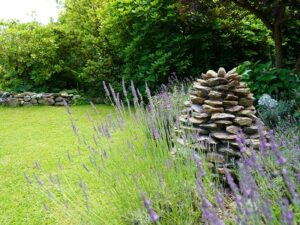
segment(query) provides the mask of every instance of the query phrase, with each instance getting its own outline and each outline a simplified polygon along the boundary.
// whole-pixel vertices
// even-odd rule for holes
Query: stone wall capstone
[[[240,153],[239,146],[236,139],[239,132],[243,133],[245,137],[247,147],[251,147],[258,150],[260,141],[258,132],[256,110],[253,104],[254,98],[246,83],[241,82],[241,76],[236,73],[236,68],[226,73],[225,68],[220,68],[217,72],[210,70],[194,82],[189,101],[185,102],[185,107],[180,118],[179,127],[176,128],[177,138],[177,142],[185,146],[188,139],[188,145],[192,148],[206,153],[207,158],[213,165],[221,170],[225,167],[229,168],[234,165],[230,162],[240,158]],[[266,135],[266,131],[262,123],[264,135]]]
[[[63,93],[41,93],[27,92],[15,94],[7,92],[4,92],[0,91],[0,105],[8,106],[8,107],[29,106],[43,105],[54,106],[64,106],[64,100],[67,104],[71,104],[75,96],[73,94]]]

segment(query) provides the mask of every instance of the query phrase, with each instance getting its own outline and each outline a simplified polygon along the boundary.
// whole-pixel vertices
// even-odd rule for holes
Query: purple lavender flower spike
[[[278,149],[278,145],[275,141],[274,135],[272,131],[269,132],[270,136],[271,144],[271,148],[273,151],[276,157],[276,161],[278,165],[283,165],[287,163],[287,159],[282,155]]]
[[[92,101],[90,101],[90,105],[91,105],[93,110],[96,115],[100,114],[99,113],[95,105]]]
[[[55,185],[55,182],[53,177],[52,174],[49,174],[49,179],[52,184]]]
[[[222,196],[223,195],[219,193],[215,185],[213,183],[213,187],[215,195],[215,196],[218,206],[221,210],[223,212],[225,211],[224,206],[224,200]]]
[[[202,195],[202,191],[206,190],[205,189],[204,185],[201,179],[200,180],[197,174],[196,176],[196,182],[197,186],[199,189],[198,188],[199,195]]]
[[[137,107],[138,103],[138,98],[137,94],[133,81],[131,81],[131,90],[133,97],[133,102],[135,107]]]
[[[106,85],[105,81],[103,81],[103,86],[107,97],[111,96],[110,95],[110,93]]]
[[[107,126],[105,126],[105,130],[104,131],[107,138],[110,139],[111,136],[109,130]]]
[[[296,173],[295,177],[296,175],[296,179],[300,184],[300,172]]]
[[[160,187],[164,187],[163,186],[164,181],[163,183],[163,177],[161,172],[159,172],[159,179]]]
[[[69,161],[72,161],[72,159],[69,151],[67,151],[67,156]]]
[[[289,204],[287,199],[284,199],[283,203],[281,205],[281,209],[282,211],[281,216],[282,224],[292,225],[296,224],[294,222],[294,214],[293,212],[289,210]]]
[[[152,134],[154,139],[157,140],[160,138],[160,134],[157,128],[156,127],[152,127]]]
[[[78,131],[78,130],[75,123],[74,122],[72,118],[70,119],[72,126],[72,128],[76,136],[79,136]]]
[[[58,162],[58,166],[61,171],[62,171],[62,165],[59,159]]]
[[[127,97],[127,91],[124,78],[122,78],[122,87],[124,96]]]
[[[203,168],[202,165],[201,157],[194,151],[196,150],[192,150],[192,155],[196,163],[196,165],[201,176],[203,177],[207,174],[206,173]]]
[[[43,202],[43,207],[46,212],[49,212],[49,210],[48,206],[44,203]]]
[[[61,184],[61,180],[59,176],[60,175],[56,175],[57,182],[60,186]]]
[[[149,111],[152,112],[154,111],[154,107],[152,99],[151,92],[146,82],[146,92],[149,103]]]
[[[286,167],[282,169],[282,173],[284,180],[284,181],[293,199],[291,200],[296,204],[298,204],[299,200],[298,195],[296,191],[297,190],[292,180],[290,179],[289,172]]]
[[[142,193],[142,196],[144,204],[147,209],[149,215],[152,222],[154,223],[158,222],[159,218],[158,214],[154,211],[151,205],[149,200],[145,197],[145,193]]]
[[[165,165],[169,171],[170,169],[171,171],[172,166],[171,162],[169,161],[171,160],[165,160]]]
[[[239,194],[239,190],[232,177],[230,173],[227,168],[224,167],[224,171],[226,176],[226,178],[230,187],[233,192],[237,195]]]
[[[141,102],[143,102],[143,97],[139,90],[140,89],[137,89],[137,93],[139,97]]]
[[[103,157],[106,158],[108,157],[107,154],[106,150],[104,149],[103,148],[102,153]]]
[[[32,184],[32,182],[28,175],[25,173],[24,172],[24,176],[26,180],[28,183],[28,184]]]
[[[37,160],[35,160],[34,163],[35,163],[35,167],[39,170],[41,170],[40,166]]]
[[[66,201],[64,198],[63,203],[68,211],[69,207],[70,209],[70,207],[67,201]]]
[[[89,199],[87,194],[85,191],[85,201],[86,199],[85,204],[86,208],[88,212],[90,212],[89,201]]]
[[[72,113],[71,114],[71,109],[70,108],[65,100],[66,99],[63,99],[63,103],[65,107],[68,114],[71,115]]]
[[[268,146],[265,136],[263,132],[263,128],[262,123],[258,118],[256,121],[256,123],[258,130],[260,140],[259,149],[263,154],[266,154],[267,151],[269,146]]]
[[[89,168],[87,167],[85,163],[82,164],[82,165],[84,169],[88,172],[90,172]]]
[[[214,209],[213,208],[212,204],[202,195],[202,202],[201,206],[202,212],[203,221],[207,223],[205,224],[218,225],[224,225],[224,224],[218,217]]]
[[[114,90],[111,84],[109,84],[109,87],[113,97],[114,101],[116,104],[119,109],[120,107],[120,103],[118,99],[117,95]]]
[[[48,189],[47,192],[49,199],[53,200],[54,198],[52,194]]]
[[[43,183],[40,179],[37,174],[34,173],[34,177],[39,185],[42,186],[43,186]]]
[[[244,133],[243,135],[242,131],[239,131],[238,135],[237,136],[236,140],[239,146],[240,151],[242,154],[245,153],[246,149],[245,138]]]

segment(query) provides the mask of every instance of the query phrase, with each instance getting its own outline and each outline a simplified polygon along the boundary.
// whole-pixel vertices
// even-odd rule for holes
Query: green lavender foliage
[[[49,200],[44,202],[44,206],[47,212],[54,215],[58,212],[65,212],[68,221],[75,223],[79,221],[88,224],[151,224],[151,215],[143,205],[142,192],[149,200],[146,206],[150,206],[159,217],[157,224],[201,224],[202,222],[217,221],[221,224],[235,224],[239,222],[250,224],[264,224],[266,220],[270,224],[292,224],[300,219],[299,191],[299,143],[298,130],[291,125],[276,132],[276,142],[272,139],[262,143],[260,151],[255,153],[250,149],[242,152],[243,156],[238,169],[234,172],[238,175],[235,181],[229,179],[226,171],[226,177],[213,176],[210,165],[203,154],[195,154],[189,145],[189,138],[184,145],[177,143],[174,128],[177,124],[177,117],[180,113],[183,102],[187,97],[185,87],[173,85],[172,91],[164,86],[157,97],[152,97],[148,87],[147,92],[149,105],[145,108],[145,101],[131,83],[132,92],[135,107],[125,107],[128,93],[124,91],[126,101],[122,102],[111,86],[105,86],[106,93],[114,107],[114,112],[106,117],[102,116],[92,104],[94,112],[87,113],[95,134],[91,137],[85,136],[77,125],[70,108],[67,108],[72,124],[73,129],[79,148],[67,152],[66,157],[68,161],[63,160],[58,162],[58,170],[52,172],[56,178],[53,183],[48,175],[48,171],[39,170],[40,165],[35,162],[38,173],[28,175],[35,190],[48,196]],[[225,183],[225,179],[231,185],[237,185],[231,191]],[[243,150],[243,138],[239,137],[239,141]],[[67,168],[77,168],[70,173]],[[264,131],[259,127],[260,132]]]

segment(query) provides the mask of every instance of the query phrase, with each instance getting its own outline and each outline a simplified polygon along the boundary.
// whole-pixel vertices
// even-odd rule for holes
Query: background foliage
[[[229,69],[245,61],[273,61],[274,49],[274,43],[271,32],[259,18],[231,2],[202,0],[193,1],[181,0],[157,0],[153,1],[147,0],[65,0],[63,10],[60,15],[58,21],[43,25],[36,22],[28,23],[21,23],[17,21],[2,21],[0,31],[0,88],[13,91],[57,91],[65,89],[78,89],[92,96],[104,97],[101,85],[103,80],[109,82],[115,87],[117,92],[121,92],[121,81],[123,77],[128,84],[132,79],[142,91],[146,82],[153,91],[163,83],[167,83],[168,77],[175,74],[180,79],[193,76],[198,76],[200,72],[223,66]],[[286,67],[293,67],[299,46],[297,26],[299,21],[290,19],[283,29],[284,37],[283,43],[286,50]],[[288,75],[283,71],[278,71],[279,75],[284,72],[283,77]]]

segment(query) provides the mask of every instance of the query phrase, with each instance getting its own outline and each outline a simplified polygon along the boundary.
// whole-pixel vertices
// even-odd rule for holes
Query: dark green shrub
[[[242,75],[244,81],[247,82],[250,88],[254,94],[257,99],[264,94],[269,94],[277,99],[290,100],[294,99],[297,97],[295,93],[300,91],[300,74],[294,74],[292,70],[285,68],[281,69],[277,69],[272,67],[271,62],[265,63],[261,63],[260,61],[253,63],[247,61],[240,65],[237,69],[238,73]]]

